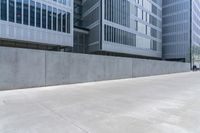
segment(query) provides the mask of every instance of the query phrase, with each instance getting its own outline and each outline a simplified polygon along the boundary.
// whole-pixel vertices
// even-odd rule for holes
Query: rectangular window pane
[[[49,6],[48,9],[48,29],[51,29],[52,23],[52,19],[51,21],[52,17],[52,7]]]
[[[65,32],[66,32],[66,13],[67,12],[63,11],[62,20],[62,31]]]
[[[7,0],[1,0],[1,20],[7,20]]]
[[[24,14],[23,17],[23,23],[26,25],[28,25],[29,11],[28,0],[24,0],[24,4],[23,2],[24,6],[24,7],[23,11],[24,9],[23,14]]]
[[[32,0],[31,0],[30,7],[30,24],[31,26],[35,26],[35,2]]]
[[[15,16],[14,8],[15,10],[14,4],[14,0],[9,0],[9,20],[10,22],[14,22],[15,18],[14,16]]]
[[[61,16],[62,12],[60,9],[58,12],[58,31],[61,31],[61,18],[62,14]]]
[[[57,9],[55,7],[53,10],[53,30],[55,30],[56,32],[57,28]]]
[[[70,30],[70,13],[68,11],[67,16],[67,33],[68,33],[72,32]]]
[[[46,5],[42,5],[42,28],[46,28],[46,15],[47,17],[46,12]]]
[[[22,0],[17,0],[16,3],[16,22],[21,24],[22,22]]]
[[[36,3],[36,25],[37,27],[41,27],[41,4],[40,3]]]

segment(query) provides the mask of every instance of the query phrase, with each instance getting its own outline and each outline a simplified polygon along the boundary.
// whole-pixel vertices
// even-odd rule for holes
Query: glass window
[[[16,3],[16,22],[21,24],[22,22],[22,0],[17,0]]]
[[[67,33],[68,33],[72,32],[70,30],[70,13],[68,11],[67,16]]]
[[[48,6],[48,29],[51,29],[52,23],[52,7]]]
[[[59,3],[62,3],[62,0],[58,0]]]
[[[55,30],[56,32],[57,28],[57,9],[55,7],[53,10],[53,30]]]
[[[135,30],[138,31],[138,21],[136,19],[135,24]]]
[[[41,4],[37,2],[36,5],[36,27],[41,27]]]
[[[63,4],[66,5],[66,0],[63,0]]]
[[[61,23],[62,11],[60,10],[58,10],[58,31],[61,31]]]
[[[23,9],[24,7],[23,12],[23,23],[26,25],[28,25],[29,11],[28,0],[24,0],[24,4],[23,2],[24,6]]]
[[[62,31],[65,32],[66,32],[66,13],[67,12],[63,11],[62,20]]]
[[[35,2],[32,0],[31,0],[30,5],[30,24],[31,26],[35,26]]]
[[[9,20],[10,22],[14,22],[15,18],[14,16],[15,16],[14,8],[15,10],[14,4],[14,0],[9,0]]]
[[[47,17],[46,12],[46,5],[42,5],[42,28],[46,28],[46,15]]]
[[[7,20],[7,0],[1,0],[1,19],[3,20]]]

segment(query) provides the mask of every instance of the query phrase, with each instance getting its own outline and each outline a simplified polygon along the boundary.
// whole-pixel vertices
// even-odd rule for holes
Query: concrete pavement
[[[99,82],[71,85],[30,89],[6,91],[0,92],[0,133],[200,133],[200,72],[191,73],[174,74],[170,75],[131,79]]]

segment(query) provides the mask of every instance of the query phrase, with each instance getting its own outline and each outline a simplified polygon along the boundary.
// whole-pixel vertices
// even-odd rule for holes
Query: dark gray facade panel
[[[92,8],[96,3],[100,2],[100,0],[85,0],[83,3],[83,13],[88,11],[88,9]]]
[[[99,21],[100,18],[99,13],[99,7],[98,7],[95,9],[86,16],[83,18],[83,26],[86,27],[90,26],[91,25],[97,21]]]
[[[98,41],[100,41],[99,35],[100,36],[99,32],[98,32],[100,28],[100,25],[98,25],[96,26],[90,30],[89,37],[89,44],[94,43]]]

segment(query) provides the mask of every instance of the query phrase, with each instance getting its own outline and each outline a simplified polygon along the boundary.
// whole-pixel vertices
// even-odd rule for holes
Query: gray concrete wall
[[[162,74],[166,74],[190,71],[190,64],[177,62],[158,61],[152,60],[139,59],[127,58],[104,56],[91,55],[68,53],[61,52],[43,51],[24,49],[12,48],[0,47],[0,90],[24,88],[44,86],[77,83],[95,81],[107,80],[127,78],[157,75]]]
[[[45,52],[41,51],[29,50],[24,49],[6,48],[0,47],[0,90],[10,89],[21,88],[31,87],[40,86],[44,86],[45,82],[45,68],[44,70],[45,64]]]

